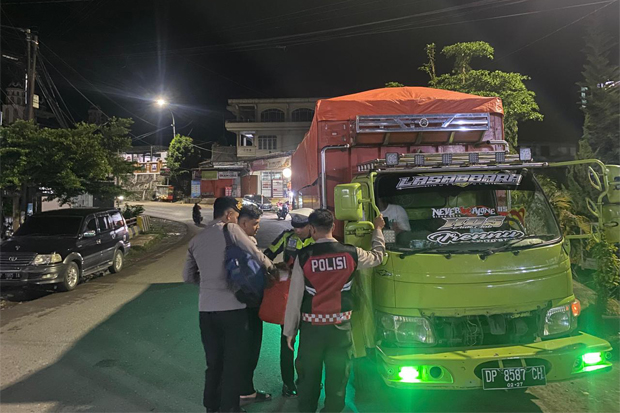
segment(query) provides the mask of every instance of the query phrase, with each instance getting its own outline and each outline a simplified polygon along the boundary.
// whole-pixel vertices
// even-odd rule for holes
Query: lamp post
[[[168,102],[163,98],[159,98],[154,102],[161,108],[162,108],[166,107],[169,111],[171,115],[172,119],[172,124],[171,124],[173,132],[173,139],[176,135],[176,130],[174,114],[168,105]]]

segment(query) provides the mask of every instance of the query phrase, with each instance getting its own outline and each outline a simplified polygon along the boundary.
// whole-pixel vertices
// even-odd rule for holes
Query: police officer
[[[283,261],[292,269],[294,262],[298,250],[309,244],[314,242],[310,236],[308,222],[308,218],[313,211],[311,208],[303,208],[290,211],[292,228],[281,233],[263,253],[271,260],[275,259],[277,255],[283,252]]]
[[[333,236],[334,218],[330,210],[320,209],[313,212],[309,217],[310,232],[315,243],[306,247],[299,252],[294,265],[285,318],[284,333],[287,337],[289,348],[293,349],[298,327],[300,331],[300,341],[298,350],[297,367],[299,378],[299,412],[315,412],[319,399],[323,368],[325,363],[325,407],[323,411],[332,412],[340,412],[344,408],[346,387],[348,381],[352,348],[350,321],[353,301],[351,291],[355,270],[374,267],[381,264],[385,250],[385,245],[382,230],[385,224],[381,215],[375,219],[371,251],[339,243]]]
[[[310,208],[301,208],[290,212],[293,229],[283,231],[263,253],[273,261],[280,253],[283,253],[283,261],[291,270],[292,268],[298,251],[305,246],[309,245],[315,241],[310,236],[310,228],[308,224],[308,217],[314,210]],[[286,336],[282,333],[280,347],[280,365],[282,381],[283,381],[282,394],[284,397],[291,398],[297,396],[297,389],[294,377],[295,373],[294,364],[294,351],[288,348]]]

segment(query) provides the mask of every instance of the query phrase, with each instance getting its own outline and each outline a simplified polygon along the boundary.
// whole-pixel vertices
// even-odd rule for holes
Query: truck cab
[[[569,251],[550,204],[535,177],[534,171],[543,164],[520,161],[517,156],[498,152],[452,154],[449,165],[440,155],[402,156],[396,165],[387,166],[386,160],[375,160],[361,165],[351,184],[337,185],[335,192],[336,217],[345,220],[345,242],[369,248],[371,220],[381,212],[386,220],[385,234],[387,253],[382,266],[361,273],[355,288],[358,306],[352,320],[357,355],[372,355],[376,362],[377,372],[390,387],[457,389],[510,389],[541,385],[610,369],[611,345],[604,340],[576,330],[581,307],[573,293]],[[389,154],[386,158],[399,158],[399,154]]]

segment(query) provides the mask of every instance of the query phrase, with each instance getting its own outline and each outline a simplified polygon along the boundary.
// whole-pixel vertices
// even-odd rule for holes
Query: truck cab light
[[[418,381],[419,373],[418,369],[415,367],[409,366],[405,366],[400,368],[399,376],[403,382],[410,383],[416,382]]]
[[[587,365],[594,365],[599,363],[602,361],[602,357],[600,352],[596,352],[594,353],[587,353],[582,356],[582,358],[583,362]]]

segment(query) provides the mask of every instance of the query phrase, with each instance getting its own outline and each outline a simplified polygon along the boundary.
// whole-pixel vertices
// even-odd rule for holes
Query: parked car
[[[113,273],[119,272],[123,267],[124,259],[130,248],[129,235],[127,225],[119,209],[82,208],[58,210],[40,213],[29,217],[11,237],[0,244],[0,285],[21,285],[26,286],[56,284],[61,291],[69,291],[75,288],[83,276],[108,270]]]
[[[264,211],[270,211],[273,209],[273,205],[270,199],[264,196],[260,195],[245,195],[243,199],[243,204],[250,204],[255,205]]]

